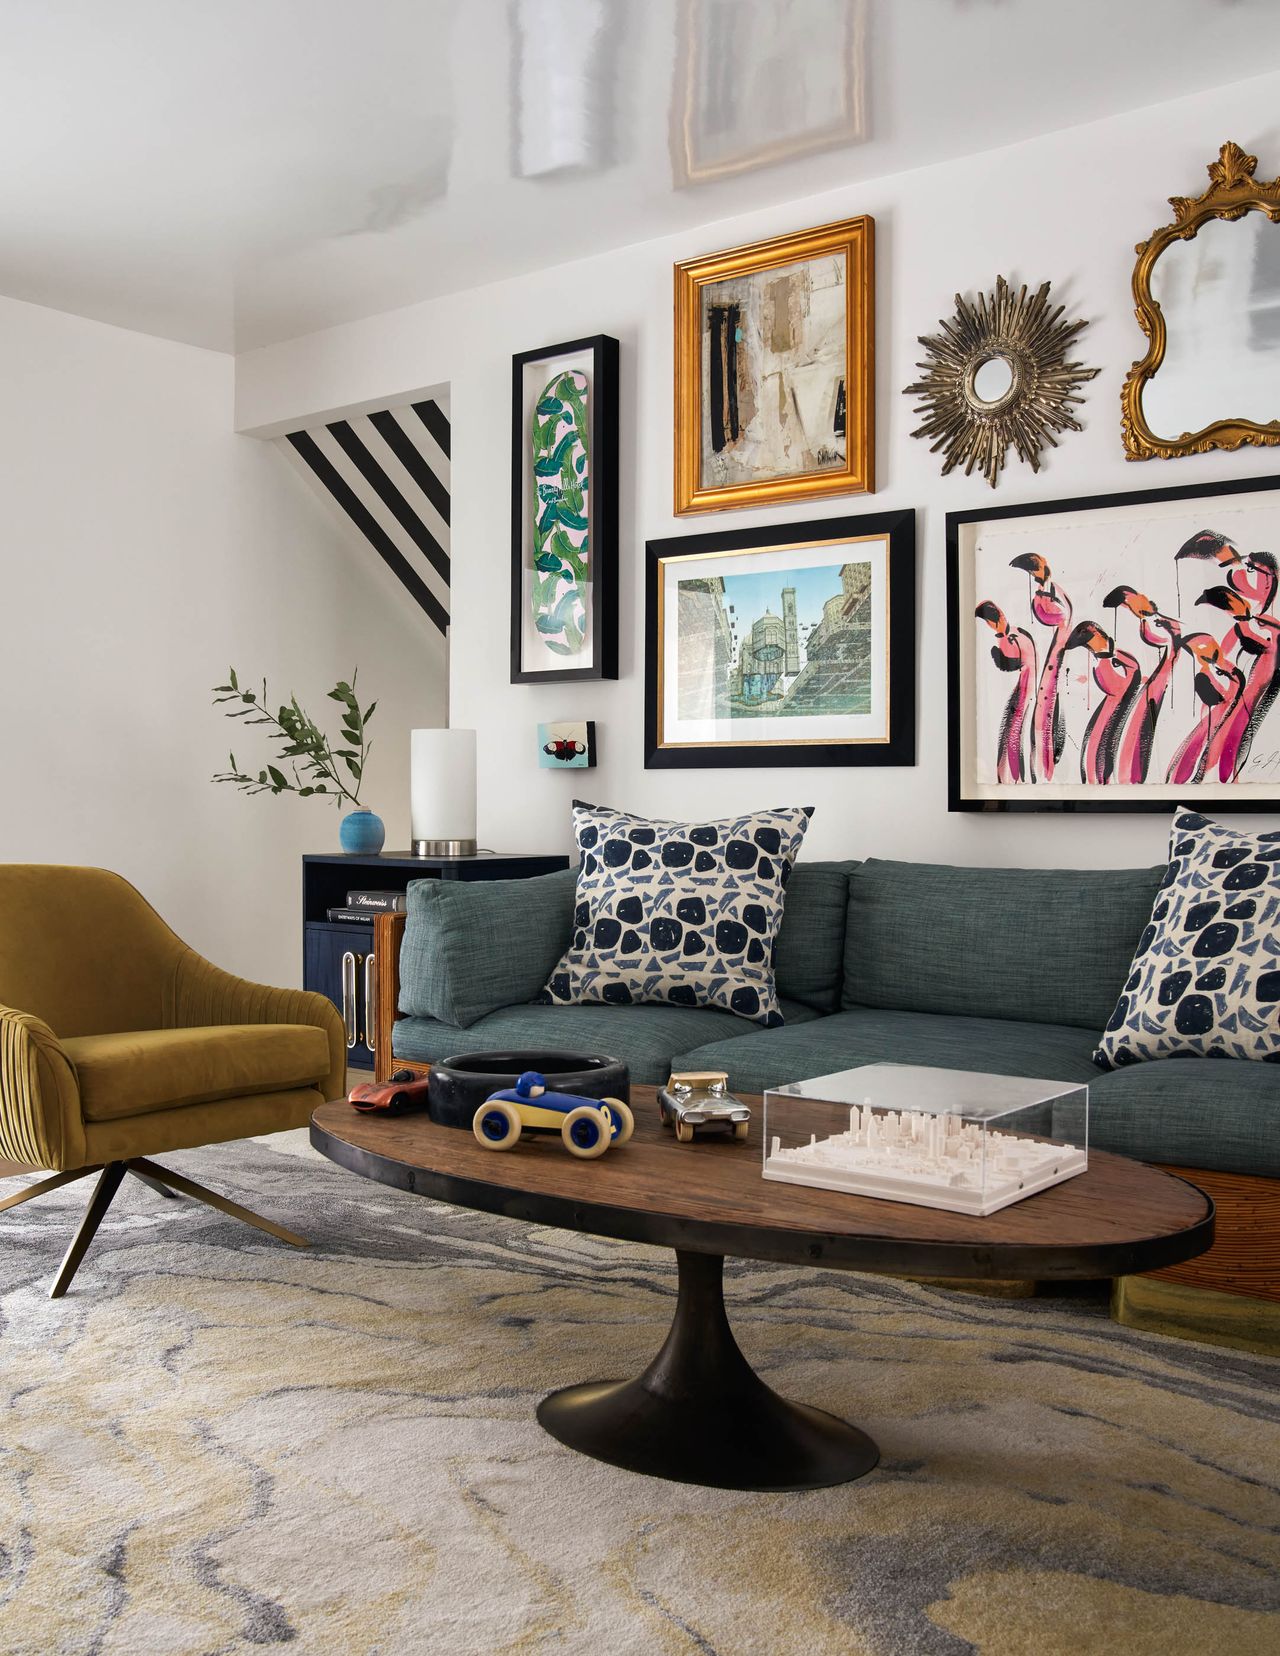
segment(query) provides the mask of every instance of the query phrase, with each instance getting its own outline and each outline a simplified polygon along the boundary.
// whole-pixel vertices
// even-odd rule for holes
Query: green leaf
[[[230,687],[234,690],[238,690],[239,686],[235,669],[231,668],[229,671],[229,677]]]
[[[268,765],[267,768],[273,782],[280,788],[288,788],[289,786],[287,779],[279,769],[273,765]]]
[[[361,767],[357,760],[353,757],[344,755],[345,762],[349,771],[358,782],[361,777]]]
[[[376,710],[378,704],[375,700],[364,712],[362,718],[362,722],[366,724],[373,716]]]

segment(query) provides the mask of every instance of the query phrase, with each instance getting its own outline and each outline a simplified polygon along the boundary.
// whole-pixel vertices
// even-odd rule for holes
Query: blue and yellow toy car
[[[558,1134],[569,1153],[584,1160],[602,1156],[611,1144],[625,1144],[632,1135],[635,1121],[627,1104],[614,1097],[598,1100],[548,1090],[544,1075],[530,1070],[519,1077],[514,1088],[495,1092],[473,1117],[473,1131],[478,1141],[488,1149],[505,1150],[515,1147],[524,1132]]]

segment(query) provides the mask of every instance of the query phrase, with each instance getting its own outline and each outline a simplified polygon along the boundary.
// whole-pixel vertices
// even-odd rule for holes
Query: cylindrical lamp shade
[[[420,856],[464,856],[476,853],[476,731],[432,728],[411,731],[411,833],[413,854]]]

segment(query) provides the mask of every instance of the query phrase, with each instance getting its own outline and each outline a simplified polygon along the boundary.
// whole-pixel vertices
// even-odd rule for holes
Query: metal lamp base
[[[537,1418],[545,1430],[565,1445],[600,1461],[668,1480],[734,1490],[786,1491],[822,1488],[860,1478],[877,1466],[879,1451],[873,1440],[858,1428],[825,1412],[780,1398],[754,1373],[735,1342],[723,1304],[722,1257],[677,1250],[678,1294],[672,1327],[660,1352],[639,1379],[572,1386],[552,1393],[538,1405]]]
[[[411,842],[411,854],[416,857],[458,857],[473,856],[477,854],[477,842],[473,839],[441,839],[437,840],[415,839]]]

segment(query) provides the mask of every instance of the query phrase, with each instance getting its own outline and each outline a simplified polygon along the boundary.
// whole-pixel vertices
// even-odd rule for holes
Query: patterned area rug
[[[841,1653],[1015,1656],[1273,1654],[1280,1645],[1280,1363],[1116,1328],[1097,1299],[1000,1300],[882,1279],[745,1264],[731,1265],[726,1295],[742,1348],[777,1390],[861,1422],[881,1443],[882,1464],[864,1481],[816,1494],[769,1496],[706,1491],[623,1473],[574,1455],[540,1432],[532,1415],[538,1396],[562,1383],[638,1372],[662,1341],[673,1305],[674,1259],[664,1252],[486,1218],[380,1188],[314,1157],[301,1134],[168,1157],[171,1164],[311,1236],[314,1250],[302,1255],[192,1203],[167,1201],[130,1179],[65,1301],[44,1294],[88,1187],[74,1187],[0,1217],[0,1647],[11,1656],[204,1656],[281,1646],[338,1656],[414,1653]]]

